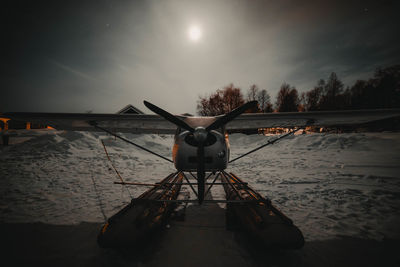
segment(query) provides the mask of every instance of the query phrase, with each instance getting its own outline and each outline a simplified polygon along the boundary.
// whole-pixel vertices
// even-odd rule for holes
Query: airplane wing
[[[91,131],[100,131],[91,125],[94,122],[100,127],[116,132],[171,134],[175,133],[177,126],[161,117],[157,115],[139,114],[102,114],[80,113],[43,113],[16,112],[0,114],[0,117],[9,118],[13,120],[42,124],[50,126],[58,130]],[[340,111],[297,112],[243,114],[237,117],[226,125],[226,129],[231,132],[249,129],[280,127],[315,126],[335,126],[356,125],[396,117],[400,117],[400,109],[392,109],[390,110],[362,110]],[[185,120],[185,116],[177,116],[180,118]],[[214,121],[216,117],[211,117],[210,121]],[[199,119],[194,116],[193,119]],[[190,121],[189,116],[187,121]]]
[[[266,113],[247,113],[239,116],[226,125],[226,129],[232,132],[240,130],[263,128],[284,127],[318,126],[326,126],[324,127],[335,126],[358,125],[390,118],[400,117],[400,109],[381,109],[379,110],[355,110],[333,111],[301,112]]]
[[[158,134],[160,133],[171,134],[175,133],[177,127],[168,121],[157,115],[139,114],[103,114],[81,113],[41,113],[19,112],[18,112],[0,114],[0,117],[9,118],[12,120],[37,123],[53,127],[58,130],[91,131],[101,131],[90,125],[94,122],[100,127],[107,129],[113,132],[146,133],[153,133]]]

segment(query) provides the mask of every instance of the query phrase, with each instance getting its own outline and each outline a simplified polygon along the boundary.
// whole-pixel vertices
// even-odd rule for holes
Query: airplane
[[[142,114],[104,114],[82,113],[45,113],[13,112],[0,114],[1,117],[44,124],[59,130],[88,131],[103,131],[174,164],[177,172],[169,175],[159,183],[152,184],[153,188],[143,194],[139,198],[133,199],[131,204],[109,219],[100,232],[98,241],[101,246],[112,246],[118,243],[126,243],[127,236],[133,238],[147,231],[137,231],[133,234],[121,235],[117,229],[111,238],[105,234],[110,231],[110,225],[117,221],[127,229],[132,225],[122,222],[121,218],[125,216],[132,207],[136,207],[136,214],[143,214],[139,207],[143,204],[154,212],[153,222],[160,212],[164,215],[169,213],[173,205],[177,203],[195,201],[200,205],[206,202],[223,202],[228,204],[227,218],[232,216],[232,212],[246,224],[251,216],[254,224],[258,224],[260,220],[277,224],[274,220],[278,217],[280,225],[284,225],[285,235],[276,239],[270,237],[275,234],[272,226],[254,235],[261,236],[265,234],[268,245],[280,244],[284,247],[300,248],[304,243],[304,239],[301,233],[283,213],[274,207],[268,199],[259,194],[234,174],[225,171],[230,163],[288,136],[298,130],[310,126],[327,127],[353,125],[358,125],[400,116],[400,109],[380,110],[359,110],[271,113],[244,113],[248,110],[258,105],[257,101],[250,101],[226,114],[218,116],[202,117],[174,115],[149,102],[144,101],[144,105],[156,115]],[[294,129],[287,133],[234,159],[230,159],[229,133],[246,130],[273,127],[286,127]],[[117,134],[119,132],[170,134],[174,134],[174,143],[172,149],[172,160],[132,142]],[[208,193],[219,177],[227,196],[227,200],[204,200]],[[190,185],[197,198],[193,201],[177,199],[181,185]],[[184,173],[190,173],[196,182],[192,184]],[[288,232],[292,232],[293,242],[287,241]],[[216,175],[212,183],[206,182],[212,174]],[[153,201],[159,203],[152,206],[147,201]],[[126,186],[130,183],[120,182]],[[256,228],[250,227],[254,233]],[[211,174],[206,178],[206,172]],[[188,182],[183,184],[183,178]],[[197,190],[192,186],[197,184]],[[144,215],[134,215],[138,218]],[[191,173],[197,171],[196,176]]]

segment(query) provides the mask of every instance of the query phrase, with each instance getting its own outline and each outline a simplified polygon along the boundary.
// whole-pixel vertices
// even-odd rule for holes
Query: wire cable
[[[173,163],[173,161],[172,160],[165,157],[148,149],[122,137],[106,129],[99,126],[98,126],[96,122],[93,121],[89,123],[96,128],[101,130],[114,136],[115,137],[120,139],[141,149],[146,151],[163,159],[169,162]]]
[[[133,198],[132,194],[131,193],[127,187],[126,186],[124,181],[122,177],[116,168],[111,160],[111,159],[109,155],[105,145],[102,139],[101,142],[103,146],[105,153],[109,161],[115,172],[119,178],[121,182],[122,186],[123,184],[124,186],[128,192],[130,197]]]
[[[271,141],[268,141],[267,143],[260,146],[248,152],[229,161],[229,163],[231,163],[239,159],[257,151],[266,146],[273,144],[279,140],[284,138],[302,129],[303,129],[303,127],[301,128],[297,128],[299,129],[292,130],[289,132]]]

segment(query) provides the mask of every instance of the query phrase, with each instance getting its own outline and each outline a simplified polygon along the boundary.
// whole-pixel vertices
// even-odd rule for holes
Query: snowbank
[[[400,231],[397,227],[400,223],[400,133],[353,133],[351,134],[318,134],[293,136],[265,148],[230,165],[228,169],[238,175],[270,199],[299,226],[307,240],[319,240],[341,235],[378,239],[400,237]],[[30,139],[22,143],[0,148],[0,220],[4,222],[41,222],[53,224],[76,224],[83,221],[99,222],[103,220],[99,206],[99,202],[109,217],[130,200],[130,196],[126,189],[112,183],[118,180],[105,155],[100,139],[104,140],[112,161],[126,181],[157,182],[174,170],[173,165],[133,146],[103,134],[84,132],[43,131],[32,135]],[[124,134],[127,138],[156,152],[170,158],[173,137],[168,135],[140,135]],[[250,136],[235,134],[230,136],[231,150],[231,159],[266,142],[275,136]],[[137,197],[145,188],[130,187],[130,194]],[[98,193],[94,190],[92,177],[97,185]],[[214,193],[222,197],[221,190],[213,190]]]

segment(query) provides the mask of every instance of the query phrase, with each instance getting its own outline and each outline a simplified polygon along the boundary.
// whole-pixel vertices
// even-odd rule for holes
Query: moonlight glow
[[[202,33],[200,28],[197,26],[191,26],[189,29],[188,33],[189,35],[189,39],[193,41],[198,41],[201,37]]]

